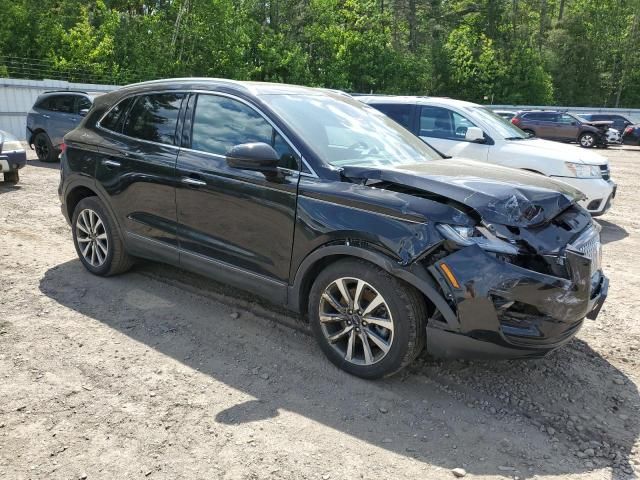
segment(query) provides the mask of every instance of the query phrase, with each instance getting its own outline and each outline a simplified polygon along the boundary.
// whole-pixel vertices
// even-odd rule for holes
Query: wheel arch
[[[441,313],[450,328],[459,328],[457,316],[443,297],[438,291],[435,284],[423,267],[414,265],[415,268],[407,268],[400,265],[390,257],[380,252],[364,248],[349,245],[345,242],[344,244],[322,246],[310,253],[301,263],[297,270],[292,283],[288,288],[287,304],[289,309],[299,313],[304,318],[307,312],[307,301],[312,284],[320,271],[336,261],[348,258],[359,258],[379,267],[416,288]]]
[[[67,215],[69,219],[72,219],[75,209],[78,204],[82,199],[95,196],[98,197],[97,192],[85,185],[81,184],[73,187],[71,189],[65,196],[65,206]]]
[[[31,146],[33,145],[33,141],[35,138],[39,133],[43,133],[47,135],[48,136],[47,132],[41,127],[39,127],[32,131],[30,136],[28,140],[27,138],[27,143]]]

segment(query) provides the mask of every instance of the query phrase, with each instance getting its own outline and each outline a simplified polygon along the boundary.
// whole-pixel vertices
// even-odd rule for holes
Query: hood
[[[342,168],[342,175],[350,179],[362,180],[368,185],[383,188],[387,185],[393,184],[414,189],[418,195],[448,200],[461,204],[475,211],[485,222],[518,227],[526,227],[545,223],[585,196],[581,192],[566,184],[541,175],[504,167],[493,166],[470,160],[459,160],[444,159],[434,161],[391,168],[363,167],[348,166]]]
[[[546,157],[570,162],[580,162],[592,165],[600,165],[609,163],[607,159],[601,155],[592,151],[573,145],[536,138],[514,141],[521,148],[531,149],[531,155],[542,155]]]
[[[584,125],[588,125],[596,127],[611,126],[615,122],[611,121],[582,121],[581,123]]]

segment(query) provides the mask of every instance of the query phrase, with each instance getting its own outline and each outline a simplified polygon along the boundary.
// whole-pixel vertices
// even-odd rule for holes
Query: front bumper
[[[27,159],[25,150],[14,150],[0,153],[0,173],[9,172],[18,170],[24,167],[27,163]]]
[[[432,319],[427,324],[427,349],[434,356],[449,358],[522,358],[543,356],[569,341],[581,327],[585,317],[594,318],[598,313],[608,293],[608,280],[590,258],[568,249],[564,255],[566,269],[570,274],[570,278],[563,278],[526,269],[499,259],[476,246],[470,246],[462,249],[434,263],[429,270],[439,282],[450,304],[455,306],[459,324],[454,328],[448,323]],[[443,262],[456,278],[459,288],[455,288],[442,273]]]
[[[586,198],[578,203],[590,212],[594,216],[598,216],[604,214],[612,207],[617,189],[617,185],[611,180],[607,180],[600,178],[586,179],[567,177],[554,177],[555,180],[559,180],[568,184],[579,190],[585,194]]]

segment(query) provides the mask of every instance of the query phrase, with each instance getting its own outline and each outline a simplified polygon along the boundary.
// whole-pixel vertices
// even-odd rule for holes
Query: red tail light
[[[512,123],[517,126],[521,123],[521,119],[517,117],[513,117],[511,120]]]
[[[631,134],[634,129],[634,127],[633,126],[629,126],[625,129],[624,134]]]
[[[65,153],[67,146],[64,142],[60,145],[60,149],[61,153]]]

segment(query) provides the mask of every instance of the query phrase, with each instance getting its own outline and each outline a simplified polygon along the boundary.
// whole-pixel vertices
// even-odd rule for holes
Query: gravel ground
[[[17,188],[0,184],[0,479],[347,479],[550,478],[635,478],[640,468],[640,300],[640,215],[637,201],[640,188],[640,149],[609,149],[608,154],[620,192],[613,210],[602,218],[605,266],[611,281],[610,296],[596,322],[588,321],[572,343],[543,360],[486,362],[438,361],[424,356],[405,372],[385,381],[367,382],[342,373],[328,362],[295,318],[202,278],[148,262],[117,278],[98,278],[83,270],[72,246],[70,230],[59,211],[57,166],[30,161]]]

